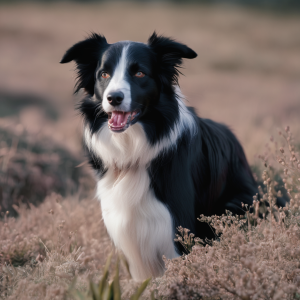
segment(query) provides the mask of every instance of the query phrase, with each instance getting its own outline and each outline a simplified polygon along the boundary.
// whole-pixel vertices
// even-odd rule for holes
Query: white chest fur
[[[110,169],[98,183],[97,195],[101,201],[102,212],[104,221],[108,231],[116,246],[123,251],[129,263],[130,269],[132,276],[135,280],[140,280],[145,279],[151,276],[159,276],[163,274],[164,268],[162,257],[164,255],[168,258],[173,258],[178,256],[175,251],[173,241],[174,235],[171,216],[167,208],[160,202],[156,199],[154,194],[150,187],[150,180],[147,172],[144,167],[139,167],[120,172]]]
[[[98,133],[91,136],[89,130],[86,128],[85,137],[87,146],[93,151],[95,155],[100,157],[108,170],[98,183],[97,188],[97,196],[101,203],[103,219],[109,234],[117,247],[122,250],[128,261],[132,277],[136,280],[142,280],[152,276],[161,276],[164,271],[163,254],[168,258],[178,257],[174,245],[174,232],[172,219],[168,210],[156,197],[150,185],[150,179],[147,170],[148,163],[160,152],[168,146],[166,141],[154,147],[150,146],[142,128],[138,123],[121,134],[112,134],[105,124]]]
[[[164,271],[163,255],[170,259],[178,256],[174,247],[174,232],[172,219],[168,210],[161,202],[157,200],[153,191],[150,186],[150,179],[147,170],[148,163],[161,151],[163,146],[151,147],[148,143],[142,127],[136,123],[122,134],[112,134],[106,126],[93,136],[87,130],[85,136],[87,145],[95,154],[101,158],[108,169],[97,185],[97,196],[101,203],[104,222],[110,235],[116,246],[122,250],[128,260],[132,277],[137,280],[142,280],[152,276],[162,275]]]
[[[136,280],[142,280],[152,276],[162,275],[164,268],[162,257],[164,255],[168,258],[178,257],[174,245],[174,233],[173,222],[169,211],[156,197],[150,185],[150,180],[147,168],[150,162],[159,154],[166,150],[176,146],[177,140],[184,130],[189,130],[192,135],[196,129],[194,120],[183,103],[179,100],[180,117],[170,134],[155,145],[149,144],[142,126],[138,123],[128,128],[124,133],[114,134],[108,129],[106,124],[96,133],[92,135],[87,127],[85,131],[85,141],[88,148],[94,153],[95,157],[100,157],[108,171],[105,174],[97,184],[97,196],[101,202],[103,218],[108,231],[116,246],[122,250],[128,260],[132,277]]]

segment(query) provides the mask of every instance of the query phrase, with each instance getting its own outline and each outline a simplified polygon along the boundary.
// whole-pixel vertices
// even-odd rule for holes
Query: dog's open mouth
[[[108,125],[109,129],[115,132],[121,132],[125,131],[128,127],[136,122],[138,115],[139,117],[140,111],[136,110],[131,112],[115,111],[108,113]]]

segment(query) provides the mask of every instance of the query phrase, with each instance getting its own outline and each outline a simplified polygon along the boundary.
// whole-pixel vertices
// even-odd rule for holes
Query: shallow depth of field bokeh
[[[81,120],[74,108],[81,96],[72,94],[76,76],[73,64],[60,65],[59,61],[66,50],[91,32],[103,33],[110,44],[124,39],[145,42],[153,31],[172,37],[186,44],[198,53],[198,57],[192,61],[185,60],[183,72],[179,82],[188,104],[195,107],[200,116],[227,124],[237,136],[243,146],[249,162],[252,166],[263,165],[257,157],[265,154],[265,146],[278,131],[288,125],[292,128],[296,144],[300,141],[300,14],[265,11],[233,6],[160,3],[156,2],[134,3],[99,3],[49,3],[1,3],[0,8],[0,203],[1,208],[0,233],[0,299],[21,299],[21,294],[24,299],[66,299],[71,296],[67,292],[75,275],[79,278],[75,287],[84,292],[87,288],[88,278],[97,282],[112,246],[102,223],[100,208],[94,197],[94,182],[92,174],[86,164],[82,147]],[[135,286],[123,271],[122,288],[128,296]],[[274,292],[257,298],[252,298],[251,294],[229,294],[237,299],[273,299]],[[175,299],[184,299],[184,293],[172,285]],[[77,254],[66,254],[71,248],[76,250],[81,246]],[[297,270],[292,270],[294,277],[300,275],[300,269],[297,265]],[[206,297],[218,297],[217,293],[208,293]],[[44,202],[36,208],[30,203],[37,204]],[[251,268],[244,262],[243,268]],[[28,291],[22,294],[26,286]],[[277,238],[283,243],[284,238]],[[198,249],[200,255],[205,255]]]

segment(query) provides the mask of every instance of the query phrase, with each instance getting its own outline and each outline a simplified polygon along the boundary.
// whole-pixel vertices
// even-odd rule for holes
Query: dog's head
[[[101,102],[103,110],[108,114],[108,124],[110,129],[114,132],[123,132],[131,125],[135,123],[146,114],[148,109],[153,105],[157,105],[161,93],[174,93],[173,87],[177,82],[179,73],[178,68],[182,62],[182,58],[194,58],[198,55],[190,48],[169,38],[159,36],[154,32],[146,44],[136,42],[126,41],[118,42],[114,44],[108,44],[105,38],[97,34],[93,34],[87,39],[76,44],[69,49],[62,58],[61,63],[67,63],[73,60],[76,62],[78,75],[78,79],[75,92],[82,88],[96,100]]]

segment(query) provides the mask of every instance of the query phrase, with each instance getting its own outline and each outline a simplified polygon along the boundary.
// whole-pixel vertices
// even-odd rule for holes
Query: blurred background
[[[268,139],[286,125],[290,125],[295,135],[300,136],[300,0],[289,0],[182,1],[88,1],[65,2],[57,1],[1,1],[0,3],[0,203],[2,214],[7,210],[16,215],[13,205],[20,202],[36,204],[48,194],[54,192],[64,195],[78,193],[83,197],[93,189],[94,182],[86,165],[82,149],[81,120],[74,108],[80,97],[72,94],[76,75],[73,64],[60,65],[59,61],[66,50],[75,43],[83,39],[92,31],[105,35],[110,44],[124,39],[145,42],[154,30],[186,44],[198,53],[198,58],[185,62],[180,84],[189,105],[194,106],[200,116],[227,124],[241,141],[250,164],[254,165],[256,155],[262,154]]]

